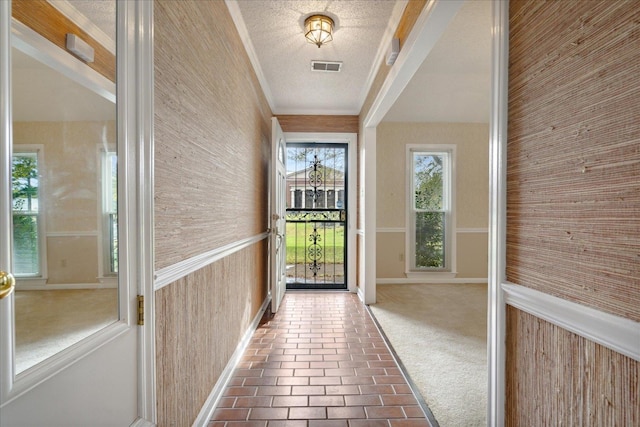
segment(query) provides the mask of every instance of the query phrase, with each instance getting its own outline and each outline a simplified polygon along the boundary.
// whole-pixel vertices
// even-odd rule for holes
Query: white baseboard
[[[444,284],[463,284],[488,283],[488,278],[435,278],[437,277],[431,278],[426,277],[420,278],[408,278],[377,278],[376,281],[377,284]]]
[[[157,425],[147,420],[142,418],[139,418],[133,422],[130,427],[154,427]]]
[[[92,289],[115,289],[118,287],[117,283],[83,283],[61,284],[44,284],[46,285],[32,284],[24,283],[22,284],[18,282],[16,286],[16,291],[24,291],[57,290],[69,290]]]
[[[270,297],[267,297],[263,303],[251,324],[240,341],[237,347],[219,378],[191,427],[203,427],[208,425],[212,417],[218,403],[222,396],[225,389],[232,377],[232,373],[240,361],[250,342],[259,323],[271,301]]]
[[[406,227],[380,227],[376,229],[376,233],[402,233],[406,232]],[[456,228],[455,232],[458,234],[467,233],[488,233],[488,228]]]
[[[593,308],[547,294],[536,290],[512,283],[503,283],[501,287],[505,294],[505,303],[585,338],[640,362],[640,322],[606,313]]]

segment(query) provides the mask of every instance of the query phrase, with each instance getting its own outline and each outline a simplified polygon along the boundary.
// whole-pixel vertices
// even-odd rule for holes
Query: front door
[[[14,9],[23,12],[21,19],[11,20],[11,2],[3,0],[0,4],[0,178],[0,270],[4,272],[5,290],[0,296],[0,426],[123,426],[132,424],[138,416],[138,376],[135,263],[129,262],[135,253],[135,207],[135,179],[135,150],[128,149],[134,140],[127,127],[134,124],[120,97],[122,84],[95,71],[31,29],[53,24],[47,20],[58,11],[46,5],[21,1]],[[113,33],[115,38],[116,9],[114,0]],[[15,289],[10,289],[12,275],[15,279]],[[45,14],[35,6],[49,8]],[[117,61],[120,68],[127,61]]]
[[[347,289],[346,272],[347,236],[347,208],[348,200],[347,157],[348,145],[336,143],[287,143],[287,150],[287,289]]]
[[[286,289],[286,250],[286,206],[285,202],[286,184],[286,159],[285,155],[286,143],[283,132],[277,118],[273,117],[272,122],[272,153],[271,202],[271,264],[271,285],[272,309],[273,314],[278,310]]]

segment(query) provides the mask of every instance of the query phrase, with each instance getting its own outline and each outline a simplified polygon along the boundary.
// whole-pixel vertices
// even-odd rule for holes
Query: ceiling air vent
[[[333,72],[337,72],[341,71],[342,63],[343,62],[316,61],[312,59],[311,64],[311,71]]]

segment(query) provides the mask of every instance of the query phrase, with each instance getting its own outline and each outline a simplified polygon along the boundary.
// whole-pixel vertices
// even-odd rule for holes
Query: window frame
[[[48,277],[47,264],[47,239],[45,219],[46,195],[46,179],[41,179],[45,174],[45,165],[44,144],[14,144],[13,147],[12,157],[18,156],[22,154],[36,154],[37,170],[39,178],[38,183],[38,210],[36,215],[37,221],[38,244],[39,256],[38,262],[40,270],[38,274],[15,274],[16,280],[18,284],[39,285],[45,284]],[[11,210],[13,218],[14,211],[12,206]],[[13,240],[13,226],[12,228],[12,242]],[[15,266],[12,270],[16,271]]]
[[[98,261],[99,275],[98,280],[102,283],[109,283],[116,284],[119,273],[111,271],[110,242],[109,236],[110,222],[108,216],[109,213],[107,208],[109,196],[112,194],[110,188],[105,187],[109,184],[111,175],[108,173],[111,169],[107,163],[111,154],[118,155],[115,145],[111,144],[107,146],[98,143],[97,150],[97,160],[99,167],[99,176],[97,193],[98,197],[97,215],[98,219]],[[117,214],[118,210],[116,205],[116,211],[111,213]]]
[[[407,144],[405,168],[406,172],[405,207],[406,218],[405,235],[405,273],[408,278],[417,278],[427,275],[431,277],[435,275],[440,275],[447,278],[455,277],[456,271],[456,202],[455,168],[456,162],[456,144]],[[413,158],[416,153],[431,155],[444,155],[443,170],[443,206],[445,226],[444,249],[444,267],[416,267],[415,239],[416,221],[416,215],[419,211],[414,208],[415,193],[414,186],[414,163]]]

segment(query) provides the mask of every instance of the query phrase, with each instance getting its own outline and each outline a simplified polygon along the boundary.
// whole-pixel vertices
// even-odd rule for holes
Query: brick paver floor
[[[430,426],[422,410],[369,314],[355,294],[335,292],[288,292],[277,314],[258,328],[215,411],[210,427],[426,427]]]

